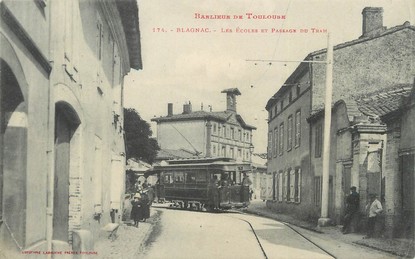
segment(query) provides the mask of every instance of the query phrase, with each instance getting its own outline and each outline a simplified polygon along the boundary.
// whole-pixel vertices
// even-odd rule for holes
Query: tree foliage
[[[152,137],[152,131],[149,123],[142,119],[138,112],[134,109],[130,108],[124,108],[124,124],[126,147],[126,155],[127,159],[132,158],[139,159],[151,164],[154,160],[160,147],[159,147],[156,139]]]

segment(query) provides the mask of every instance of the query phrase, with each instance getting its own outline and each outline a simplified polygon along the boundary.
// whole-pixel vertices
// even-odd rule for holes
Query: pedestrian
[[[144,190],[141,194],[141,214],[140,220],[143,220],[144,223],[148,217],[149,219],[150,213],[150,208],[149,203],[148,190]]]
[[[215,210],[219,209],[220,205],[219,204],[219,191],[218,186],[219,188],[219,183],[218,179],[216,175],[214,175],[210,183],[209,193],[209,197],[211,202],[211,206],[213,210]]]
[[[367,230],[367,235],[363,238],[367,239],[368,238],[372,238],[374,235],[376,223],[380,213],[382,213],[383,209],[381,203],[378,199],[377,195],[375,194],[370,194],[370,202],[367,204],[366,209],[368,215]]]
[[[141,200],[140,202],[141,196],[139,193],[136,193],[134,196],[133,200],[131,202],[132,206],[130,218],[134,221],[134,226],[137,228],[140,220]]]
[[[250,199],[250,187],[252,184],[252,182],[249,177],[250,176],[245,173],[243,173],[242,188],[241,192],[242,196],[242,202],[248,202]]]
[[[155,199],[155,195],[154,186],[153,186],[150,184],[148,184],[147,191],[148,189],[147,193],[149,200],[149,206],[151,207],[154,200]]]
[[[134,186],[134,189],[135,193],[140,193],[142,190],[142,186],[141,181],[137,180]]]
[[[254,192],[252,188],[250,188],[249,195],[249,200],[252,201],[253,194]]]
[[[350,232],[350,225],[358,214],[359,209],[360,199],[359,195],[356,191],[357,188],[353,185],[350,189],[351,193],[347,196],[346,201],[346,206],[344,219],[342,231],[344,235]]]

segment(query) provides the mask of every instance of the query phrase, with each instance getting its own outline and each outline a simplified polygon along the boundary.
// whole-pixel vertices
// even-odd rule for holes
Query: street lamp
[[[252,156],[254,149],[254,145],[253,147],[252,142],[249,147],[250,157],[249,158],[249,162],[252,163]]]

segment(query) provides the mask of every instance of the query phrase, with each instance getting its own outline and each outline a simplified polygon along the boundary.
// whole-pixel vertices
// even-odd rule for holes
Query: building
[[[388,29],[383,26],[383,8],[365,7],[362,13],[363,17],[362,36],[357,39],[334,46],[333,77],[333,108],[331,132],[331,139],[329,193],[329,216],[335,223],[341,223],[344,206],[344,198],[349,192],[350,186],[357,186],[361,196],[361,211],[363,211],[370,192],[381,194],[381,167],[375,163],[383,149],[385,127],[376,117],[362,112],[356,100],[363,95],[378,91],[385,91],[396,85],[410,83],[414,74],[415,47],[411,41],[414,37],[415,27],[408,22]],[[277,211],[295,214],[302,219],[315,220],[320,217],[321,205],[322,147],[323,140],[325,69],[325,64],[303,62],[295,70],[276,93],[269,100],[266,107],[269,114],[268,129],[268,174],[273,174],[273,197],[266,203]],[[309,53],[305,61],[325,61],[327,49]],[[368,153],[370,158],[371,164],[367,164]]]
[[[415,98],[415,84],[401,86],[382,93],[376,93],[370,96],[365,97],[362,106],[365,112],[379,116],[383,124],[386,124],[385,133],[385,141],[383,147],[383,153],[380,159],[382,167],[381,192],[385,209],[385,235],[389,237],[397,237],[414,238],[415,231],[414,226],[415,219],[414,214],[415,195],[414,191],[415,183],[415,165],[414,161],[415,139],[413,132],[415,124],[415,108],[414,104]]]
[[[157,140],[162,150],[188,150],[200,157],[223,157],[232,158],[238,161],[251,162],[251,156],[253,151],[252,138],[252,131],[256,129],[254,126],[247,124],[237,112],[236,107],[236,96],[241,94],[237,88],[232,88],[221,91],[226,95],[227,110],[219,112],[206,111],[202,110],[198,111],[192,111],[192,103],[183,104],[183,112],[180,114],[173,114],[173,104],[169,102],[167,116],[155,118],[151,120],[157,122]]]
[[[33,1],[4,1],[0,3],[1,14],[0,30],[1,50],[0,54],[1,74],[1,105],[0,180],[1,223],[0,228],[0,256],[15,258],[24,250],[41,251],[92,251],[93,242],[100,236],[101,228],[110,222],[119,222],[123,199],[125,174],[125,153],[123,131],[123,77],[132,69],[142,69],[138,20],[138,9],[136,1],[78,1],[74,0],[56,1],[37,0]]]

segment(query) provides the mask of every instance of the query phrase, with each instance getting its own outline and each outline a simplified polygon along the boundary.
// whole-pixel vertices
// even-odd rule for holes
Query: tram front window
[[[184,181],[184,173],[182,172],[175,172],[174,177],[174,182],[177,183],[183,183]]]
[[[186,173],[186,183],[196,183],[196,174],[194,173]]]

